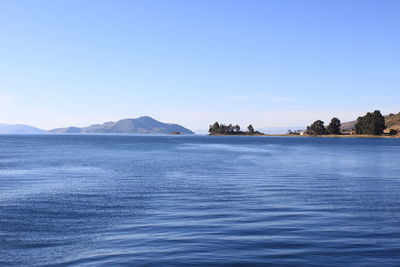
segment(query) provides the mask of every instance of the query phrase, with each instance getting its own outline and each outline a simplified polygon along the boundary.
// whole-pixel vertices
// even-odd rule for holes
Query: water
[[[78,265],[83,266],[137,265],[156,266],[270,265],[279,266],[400,266],[400,139],[308,138],[192,136],[164,136],[46,135],[4,136],[0,137],[0,266]]]

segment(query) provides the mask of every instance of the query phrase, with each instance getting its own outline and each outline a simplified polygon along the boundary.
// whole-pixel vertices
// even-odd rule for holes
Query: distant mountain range
[[[0,124],[0,134],[40,134],[47,133],[47,131],[36,128],[31,126],[20,124],[16,124],[12,125],[8,124]]]
[[[176,132],[184,134],[195,134],[192,131],[180,125],[176,124],[163,123],[147,116],[143,116],[135,119],[130,118],[117,121],[118,122],[108,122],[101,124],[97,124],[82,128],[76,127],[59,128],[47,131],[27,125],[21,124],[16,124],[12,125],[8,124],[0,124],[0,134],[44,134],[48,133],[69,134],[89,133],[118,134],[168,134]],[[400,130],[400,113],[395,114],[390,114],[385,116],[385,118],[387,129],[391,129]],[[261,128],[260,130],[266,133],[273,134],[280,134],[286,133],[288,129],[301,129],[304,127],[271,127],[267,128]],[[356,122],[357,121],[343,122],[341,128],[346,130],[353,129]],[[208,133],[208,128],[196,131],[198,133]]]
[[[49,131],[51,133],[56,133],[60,134],[69,133],[92,133],[115,134],[117,133],[122,134],[169,134],[174,132],[178,132],[182,134],[194,134],[192,131],[180,125],[176,124],[163,123],[152,118],[147,116],[143,116],[135,119],[126,119],[120,120],[116,122],[108,122],[101,124],[97,124],[86,127],[81,128],[77,127],[71,127],[54,129]]]
[[[194,134],[192,131],[180,125],[176,124],[163,123],[147,116],[143,116],[135,119],[125,119],[114,122],[108,122],[101,124],[97,124],[82,128],[76,127],[59,128],[47,131],[27,125],[19,124],[12,125],[8,124],[0,124],[0,134],[46,134],[50,133],[65,134],[76,134],[83,133],[81,134],[92,133],[115,134],[169,134],[173,133],[190,134]]]

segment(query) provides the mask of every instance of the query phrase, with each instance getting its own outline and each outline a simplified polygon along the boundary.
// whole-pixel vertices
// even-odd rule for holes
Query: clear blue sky
[[[400,112],[400,1],[338,1],[284,1],[220,0],[144,1],[94,0],[36,1],[0,0],[0,123],[24,123],[47,129],[73,125],[80,126],[118,119],[148,115],[166,122],[180,123],[194,130],[206,128],[216,120],[225,123],[253,124],[257,127],[306,125],[317,119],[329,120],[333,116],[338,116],[342,121],[351,120],[371,110],[380,109],[383,113]]]

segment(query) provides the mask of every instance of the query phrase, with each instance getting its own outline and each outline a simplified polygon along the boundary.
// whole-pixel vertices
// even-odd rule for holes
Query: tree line
[[[358,117],[357,122],[355,125],[355,129],[357,134],[378,135],[382,135],[384,130],[386,129],[385,123],[385,119],[384,117],[379,110],[375,110],[373,113],[369,112],[364,116],[362,117]]]
[[[229,124],[229,125],[220,124],[217,122],[213,123],[215,124],[209,126],[209,134],[216,135],[214,134],[227,135],[249,135],[262,134],[261,132],[257,131],[256,132],[254,128],[251,124],[247,127],[247,131],[241,131],[241,130],[240,126],[236,124],[236,125]]]
[[[382,135],[386,128],[385,123],[385,118],[378,109],[373,112],[369,112],[364,116],[358,117],[354,128],[355,134],[362,135]],[[316,121],[307,127],[306,135],[338,135],[342,133],[341,128],[341,121],[337,118],[335,116],[327,127],[324,126],[324,122],[320,120]],[[397,131],[392,130],[388,133],[392,135],[398,134]]]
[[[318,120],[313,123],[309,126],[307,128],[306,134],[309,135],[327,135],[331,134],[333,135],[337,135],[341,134],[341,122],[338,118],[334,117],[333,119],[332,117],[330,124],[326,127],[325,128],[324,123],[322,120]]]

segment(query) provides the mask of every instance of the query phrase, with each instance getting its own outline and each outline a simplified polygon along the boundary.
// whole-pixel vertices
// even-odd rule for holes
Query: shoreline
[[[278,137],[305,137],[303,138],[311,137],[332,138],[365,138],[384,139],[388,138],[393,139],[400,138],[400,135],[393,136],[389,136],[383,135],[384,136],[368,135],[299,135],[279,134],[256,134],[252,135],[240,134],[228,135],[230,134],[207,134],[210,136],[250,136],[248,137],[255,136]]]

